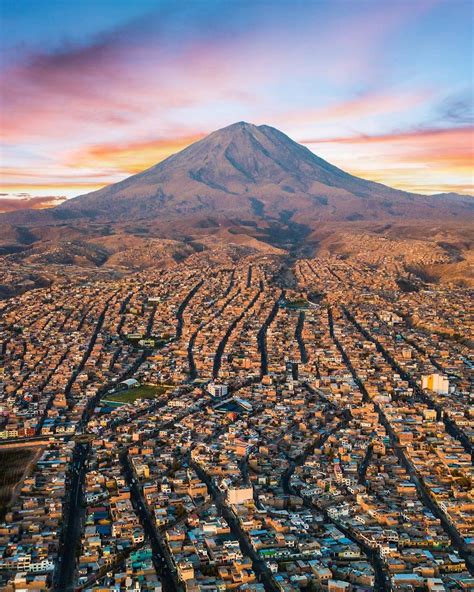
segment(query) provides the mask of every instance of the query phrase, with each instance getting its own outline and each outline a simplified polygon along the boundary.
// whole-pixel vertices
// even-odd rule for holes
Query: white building
[[[231,487],[227,489],[227,500],[229,504],[237,505],[245,503],[245,502],[253,499],[253,488],[251,487],[239,488],[235,488]]]
[[[211,382],[208,386],[208,391],[212,396],[217,397],[222,397],[227,395],[228,391],[228,386],[225,384],[221,384],[213,382]]]
[[[442,375],[438,374],[432,374],[428,375],[422,375],[422,388],[425,389],[430,390],[438,394],[446,395],[449,391],[449,380]]]

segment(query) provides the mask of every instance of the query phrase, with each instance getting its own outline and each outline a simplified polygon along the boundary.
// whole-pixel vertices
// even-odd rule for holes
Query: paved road
[[[385,428],[390,438],[391,444],[395,451],[402,466],[406,469],[415,485],[419,495],[426,506],[440,521],[443,528],[450,538],[453,546],[464,560],[470,573],[474,575],[474,559],[472,553],[467,551],[463,540],[459,533],[440,508],[437,503],[431,496],[429,491],[422,479],[418,474],[406,451],[399,445],[397,437],[380,404],[374,403],[374,407],[378,414],[380,422]],[[368,393],[342,346],[337,340],[331,327],[333,339],[340,350],[348,368],[363,394],[365,399],[369,398]],[[383,349],[375,338],[367,338],[368,332],[357,323],[345,309],[344,311],[347,317],[364,336],[375,344],[377,348]],[[385,351],[386,361],[390,363],[388,354]],[[402,371],[400,371],[400,375],[404,377]],[[332,325],[332,315],[330,321]],[[385,354],[379,350],[382,355]]]
[[[120,455],[120,459],[125,477],[130,488],[133,503],[138,516],[152,548],[153,554],[153,561],[155,569],[161,580],[164,592],[176,592],[181,589],[177,584],[176,577],[172,570],[172,565],[167,552],[163,541],[156,528],[152,517],[147,507],[140,487],[133,472],[128,455],[126,450]]]
[[[367,470],[372,458],[373,454],[373,445],[374,444],[370,443],[367,448],[365,456],[363,461],[360,465],[358,471],[358,480],[359,484],[365,484]]]
[[[276,584],[271,572],[264,561],[260,557],[252,547],[246,534],[242,529],[236,516],[230,508],[225,502],[223,495],[215,485],[212,479],[197,463],[191,462],[191,466],[196,472],[199,478],[206,484],[216,506],[228,523],[232,533],[239,542],[242,550],[245,554],[251,558],[255,572],[264,585],[267,592],[279,592],[279,588]]]
[[[301,363],[306,364],[308,361],[308,356],[303,336],[302,334],[303,332],[305,320],[305,312],[300,310],[297,326],[295,332],[295,337],[298,343],[299,350],[300,354]]]
[[[175,339],[178,340],[181,338],[184,324],[183,314],[187,306],[193,297],[204,283],[204,280],[201,280],[194,286],[184,299],[180,305],[177,311],[176,316],[177,322],[176,335]]]
[[[75,557],[81,531],[82,520],[84,513],[84,509],[82,505],[83,482],[86,468],[85,465],[89,450],[89,445],[77,443],[73,454],[72,471],[72,475],[69,487],[69,496],[66,509],[66,527],[62,534],[60,552],[61,561],[58,566],[54,589],[58,592],[74,591]]]
[[[219,374],[223,354],[228,341],[236,326],[253,307],[263,291],[263,285],[261,281],[259,290],[242,312],[241,314],[232,321],[223,337],[219,343],[214,357],[213,368],[213,380],[217,379]]]
[[[268,316],[261,327],[257,335],[258,349],[260,353],[261,357],[261,375],[262,377],[268,374],[268,362],[267,347],[266,338],[268,329],[271,324],[276,316],[279,308],[279,300],[285,296],[285,292],[283,289],[279,297],[275,302]]]

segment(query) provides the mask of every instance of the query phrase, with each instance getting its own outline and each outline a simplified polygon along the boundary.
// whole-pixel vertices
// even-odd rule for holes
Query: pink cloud
[[[391,114],[408,110],[423,104],[433,93],[426,90],[425,91],[387,92],[368,92],[362,93],[357,96],[345,99],[316,108],[304,109],[294,112],[289,112],[282,116],[284,120],[294,124],[310,125],[314,123],[322,123],[333,122],[353,124],[358,119],[366,117],[374,118],[383,115]]]
[[[375,145],[384,146],[387,151],[400,154],[408,160],[415,160],[432,164],[442,164],[452,168],[471,168],[474,158],[474,150],[473,139],[474,127],[470,126],[439,129],[427,129],[413,130],[373,135],[361,135],[330,138],[302,139],[303,144],[326,144]]]
[[[408,111],[428,98],[429,92],[381,91],[385,66],[382,49],[392,34],[427,10],[434,2],[421,2],[369,3],[365,9],[342,14],[338,8],[325,21],[317,18],[317,6],[306,20],[289,10],[285,21],[278,5],[272,14],[263,8],[250,26],[225,26],[222,32],[206,14],[206,26],[201,29],[198,18],[181,37],[179,26],[169,29],[165,14],[163,23],[155,17],[131,24],[83,47],[71,46],[58,53],[34,55],[10,67],[1,77],[0,110],[2,134],[6,142],[16,147],[35,145],[36,152],[51,162],[24,165],[20,158],[2,175],[10,184],[29,183],[78,186],[84,180],[106,184],[153,162],[155,148],[160,156],[201,133],[242,118],[264,124],[271,120],[284,130],[316,122],[346,123],[358,118]],[[287,86],[313,80],[336,87],[338,97],[356,81],[359,87],[379,89],[336,102],[328,96],[329,105],[310,109],[307,95],[300,110],[287,113]],[[316,103],[325,95],[314,91]],[[230,9],[225,18],[234,16]]]

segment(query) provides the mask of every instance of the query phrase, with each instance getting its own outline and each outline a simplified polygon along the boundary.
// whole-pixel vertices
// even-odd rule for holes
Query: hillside
[[[386,228],[392,241],[405,240],[400,258],[403,265],[403,253],[411,251],[410,240],[427,242],[426,248],[420,249],[418,242],[413,244],[426,265],[439,265],[443,276],[446,264],[463,262],[463,253],[471,249],[470,241],[463,241],[461,249],[450,249],[449,244],[457,244],[457,227],[465,234],[474,219],[474,201],[471,197],[452,194],[425,196],[401,191],[351,175],[325,161],[275,128],[240,122],[219,130],[147,170],[94,192],[76,197],[48,210],[26,210],[0,215],[0,254],[17,264],[70,265],[140,269],[154,265],[169,266],[203,249],[241,247],[255,251],[282,252],[304,255],[326,246],[331,235],[331,251],[368,260],[360,248],[377,250]],[[432,227],[450,226],[449,240],[441,247],[431,240]],[[362,243],[358,237],[351,248],[351,236],[365,236]],[[374,233],[378,236],[372,241],[368,240]]]

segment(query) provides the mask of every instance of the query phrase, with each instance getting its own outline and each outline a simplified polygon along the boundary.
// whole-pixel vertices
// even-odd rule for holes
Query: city
[[[0,592],[474,592],[474,37],[473,0],[0,0]]]
[[[213,590],[316,590],[360,592],[370,590],[469,590],[474,586],[474,523],[472,447],[474,439],[471,289],[424,284],[411,277],[411,289],[399,285],[397,267],[387,254],[384,268],[331,256],[297,259],[265,253],[233,258],[231,250],[218,261],[198,252],[173,268],[29,291],[0,303],[1,388],[0,458],[5,471],[1,481],[0,584],[2,590],[188,591]]]

